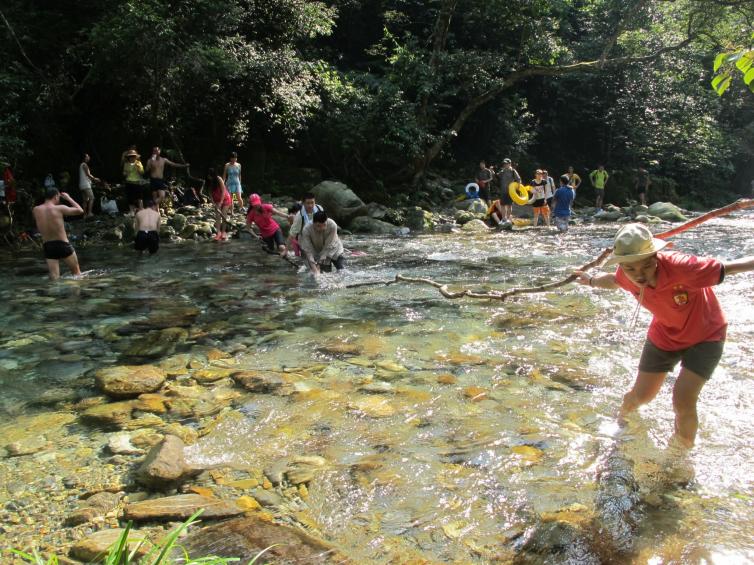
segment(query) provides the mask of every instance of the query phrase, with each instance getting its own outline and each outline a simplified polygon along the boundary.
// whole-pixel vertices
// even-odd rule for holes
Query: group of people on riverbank
[[[575,171],[573,166],[569,166],[567,172],[561,175],[557,183],[549,174],[546,169],[536,169],[533,179],[525,185],[516,167],[509,158],[504,158],[501,167],[488,166],[485,161],[481,161],[475,173],[475,180],[466,187],[466,198],[480,198],[488,205],[487,216],[492,227],[503,227],[512,221],[512,203],[532,205],[534,217],[533,224],[538,225],[541,216],[544,226],[550,226],[552,218],[560,233],[567,231],[575,197],[582,182],[581,178]],[[595,208],[599,210],[603,208],[605,191],[610,176],[602,163],[587,176],[595,193]],[[641,167],[637,171],[635,186],[640,203],[646,205],[646,197],[651,181],[647,170]]]

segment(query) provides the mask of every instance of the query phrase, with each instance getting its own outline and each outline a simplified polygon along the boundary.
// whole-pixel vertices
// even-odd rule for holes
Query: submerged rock
[[[162,442],[151,449],[144,461],[137,471],[136,476],[138,482],[150,488],[165,488],[174,486],[183,481],[199,474],[200,470],[192,468],[187,464],[184,455],[184,442],[179,438],[173,435],[166,435]]]
[[[76,542],[71,548],[69,555],[73,558],[88,563],[99,562],[103,561],[108,551],[120,538],[125,530],[121,528],[115,528],[98,531],[83,539]],[[128,536],[128,546],[129,552],[136,551],[136,556],[143,557],[152,549],[152,544],[145,535],[136,530],[130,530]]]
[[[428,211],[417,206],[415,207],[410,207],[405,210],[405,214],[404,225],[414,231],[420,232],[424,231],[426,232],[431,231],[434,229],[436,221],[434,215]]]
[[[131,415],[134,408],[134,401],[127,401],[115,402],[97,405],[86,409],[81,415],[82,419],[91,423],[100,425],[121,427],[131,420]]]
[[[272,393],[280,389],[286,383],[278,374],[259,371],[238,371],[231,374],[231,376],[235,382],[249,391],[259,393]]]
[[[126,398],[159,390],[165,381],[165,373],[157,367],[150,365],[121,365],[123,366],[108,367],[98,370],[95,375],[96,383],[101,390],[110,396],[116,398]]]
[[[202,519],[234,517],[245,512],[234,503],[210,497],[203,496],[196,494],[186,494],[146,500],[129,504],[124,508],[124,519],[137,521],[158,520],[186,520],[199,509],[203,509]]]
[[[281,563],[294,563],[319,564],[348,562],[338,553],[335,547],[298,529],[269,522],[257,517],[251,516],[228,521],[201,529],[183,539],[181,545],[192,558],[210,555],[239,558],[242,563],[246,563],[263,550],[268,549],[262,558],[262,562]]]

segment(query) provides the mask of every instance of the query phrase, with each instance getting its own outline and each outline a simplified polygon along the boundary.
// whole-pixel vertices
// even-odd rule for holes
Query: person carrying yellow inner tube
[[[529,192],[532,188],[530,186],[524,185],[519,182],[511,182],[508,187],[508,192],[510,199],[514,202],[519,205],[525,205],[529,203]]]

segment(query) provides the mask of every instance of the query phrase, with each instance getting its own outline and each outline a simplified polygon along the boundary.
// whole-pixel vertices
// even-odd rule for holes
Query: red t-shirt
[[[224,184],[220,178],[220,183],[213,189],[211,195],[214,203],[223,207],[228,207],[232,206],[232,199],[230,194],[227,190]]]
[[[657,256],[657,278],[655,288],[645,287],[641,304],[654,315],[646,337],[658,348],[667,351],[678,351],[706,341],[724,341],[726,334],[727,320],[711,287],[720,283],[723,276],[722,263],[715,259],[698,257],[675,252],[659,252]],[[617,284],[634,295],[639,300],[640,288],[630,281],[619,266],[615,273]]]
[[[280,227],[272,217],[273,206],[269,204],[261,204],[262,212],[258,213],[254,207],[250,207],[247,216],[247,224],[255,223],[259,227],[260,233],[262,237],[272,237]]]

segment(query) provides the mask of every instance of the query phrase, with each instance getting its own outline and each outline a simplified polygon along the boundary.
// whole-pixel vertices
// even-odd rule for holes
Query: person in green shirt
[[[595,207],[598,209],[602,209],[605,189],[609,176],[603,165],[601,163],[597,169],[591,172],[589,176],[592,186],[595,190],[596,194],[596,202]]]

